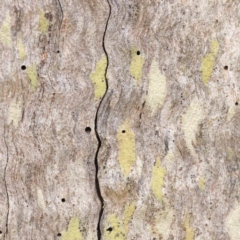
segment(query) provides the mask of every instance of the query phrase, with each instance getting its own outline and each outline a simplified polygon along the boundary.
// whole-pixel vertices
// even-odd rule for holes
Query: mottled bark
[[[0,132],[1,136],[0,149],[1,164],[0,171],[0,239],[49,239],[76,240],[89,239],[119,240],[132,239],[155,240],[160,239],[235,240],[240,239],[239,160],[239,123],[240,115],[239,104],[239,68],[240,4],[235,0],[204,0],[199,2],[188,0],[163,1],[157,0],[61,0],[23,1],[3,0],[0,6],[0,50],[1,54],[0,77]]]
[[[96,112],[102,96],[94,99],[94,85],[90,78],[91,73],[95,71],[97,64],[105,55],[102,44],[109,9],[106,1],[47,1],[3,1],[0,7],[1,28],[0,33],[0,45],[2,57],[0,74],[1,82],[1,176],[1,219],[0,224],[1,236],[6,239],[70,239],[75,230],[79,239],[97,239],[97,229],[99,214],[101,207],[95,184],[95,156],[99,145],[94,131],[95,125]],[[91,127],[91,132],[85,131],[85,127]]]
[[[102,221],[103,239],[218,239],[240,239],[239,168],[239,107],[237,103],[239,99],[239,37],[240,29],[239,25],[240,9],[236,1],[205,1],[196,2],[188,0],[166,1],[121,1],[111,1],[112,11],[106,36],[106,48],[109,59],[109,66],[107,72],[109,88],[99,115],[100,134],[102,138],[102,146],[99,157],[99,178],[105,205]]]

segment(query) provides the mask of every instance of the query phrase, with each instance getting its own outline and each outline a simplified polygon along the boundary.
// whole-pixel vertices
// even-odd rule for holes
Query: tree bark
[[[104,1],[45,1],[4,1],[1,5],[1,16],[0,43],[2,57],[1,68],[1,168],[1,224],[0,228],[2,238],[7,239],[74,239],[74,233],[78,239],[97,239],[97,228],[101,205],[96,189],[96,176],[95,157],[98,146],[98,142],[94,132],[96,112],[100,102],[100,97],[95,98],[94,85],[90,78],[91,73],[95,73],[97,64],[105,55],[102,47],[103,35],[108,14],[108,4]],[[91,133],[87,128],[91,128]]]
[[[239,160],[239,122],[240,118],[239,101],[239,60],[240,6],[236,1],[228,0],[194,2],[190,0],[161,1],[139,0],[73,0],[11,1],[3,0],[0,6],[0,49],[2,60],[0,67],[0,107],[1,111],[0,126],[1,187],[0,192],[0,239],[46,239],[79,240],[86,239],[123,240],[128,239],[145,240],[172,239],[199,240],[235,240],[240,239]]]
[[[101,223],[105,239],[192,239],[240,239],[239,166],[239,133],[238,129],[239,115],[239,54],[239,4],[235,1],[205,1],[198,2],[178,0],[176,1],[111,1],[112,13],[109,21],[105,44],[109,60],[109,66],[107,72],[109,87],[99,115],[100,136],[102,136],[102,145],[99,156],[99,179],[105,206]]]

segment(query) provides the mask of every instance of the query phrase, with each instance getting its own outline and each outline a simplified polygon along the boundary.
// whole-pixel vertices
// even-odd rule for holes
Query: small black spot
[[[106,230],[110,232],[114,229],[111,227],[110,227]]]
[[[224,69],[227,70],[228,70],[228,66],[224,66]]]
[[[62,198],[61,201],[64,202],[66,201],[65,198]]]
[[[0,234],[2,234],[2,231],[0,231]]]
[[[91,128],[90,127],[86,127],[85,130],[85,132],[90,133],[91,132]]]
[[[57,49],[57,53],[60,53],[59,49],[58,51]]]
[[[26,66],[24,65],[22,65],[21,68],[22,70],[26,70]]]
[[[123,130],[122,129],[122,133],[125,133],[127,131]]]
[[[238,102],[236,102],[235,104],[237,107],[238,103]]]
[[[137,55],[140,55],[140,51],[137,51]]]
[[[61,233],[58,233],[57,236],[60,237],[61,235]]]

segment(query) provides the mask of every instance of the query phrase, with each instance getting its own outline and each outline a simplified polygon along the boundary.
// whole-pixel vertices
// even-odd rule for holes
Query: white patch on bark
[[[9,124],[13,123],[13,126],[16,127],[18,126],[20,119],[21,121],[22,115],[22,100],[16,101],[15,100],[11,102],[8,110],[8,118],[7,123]]]
[[[46,207],[43,194],[41,189],[38,187],[37,186],[37,191],[38,203],[39,207],[43,210],[45,210]]]
[[[229,235],[230,239],[233,240],[239,239],[240,235],[240,204],[236,202],[233,208],[229,213],[226,219],[225,224],[227,230]]]
[[[146,102],[151,109],[153,115],[155,113],[157,109],[161,107],[165,99],[167,90],[166,83],[166,76],[161,73],[159,68],[158,66],[158,62],[155,60],[153,60],[151,66],[149,74],[149,81],[148,94]]]
[[[193,144],[196,144],[196,134],[198,131],[198,129],[199,125],[203,118],[203,111],[199,102],[198,99],[195,98],[191,103],[187,111],[183,116],[182,121],[183,119],[183,129],[184,131],[186,144],[190,151],[191,151],[192,155],[195,155],[195,148],[194,150]]]

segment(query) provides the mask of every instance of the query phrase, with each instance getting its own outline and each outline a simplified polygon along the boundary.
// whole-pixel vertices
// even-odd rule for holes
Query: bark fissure
[[[6,223],[6,227],[5,225],[6,229],[4,234],[4,238],[5,240],[8,232],[8,225],[9,209],[9,197],[7,185],[6,178],[6,172],[7,170],[9,157],[8,152],[8,146],[6,140],[6,126],[4,123],[4,141],[6,148],[6,162],[4,170],[4,182],[6,191],[7,201],[7,208]]]
[[[108,86],[107,71],[109,63],[108,53],[107,53],[105,45],[105,38],[107,30],[108,24],[111,14],[111,6],[109,2],[109,0],[106,0],[108,4],[109,8],[109,14],[106,22],[105,29],[103,34],[102,45],[104,52],[106,56],[107,62],[104,76],[105,76],[106,87],[106,91],[104,94],[104,95],[100,101],[99,105],[96,112],[95,121],[95,132],[98,142],[98,146],[95,157],[95,161],[96,173],[95,182],[97,193],[101,203],[101,209],[99,213],[98,224],[97,229],[98,239],[100,240],[101,238],[102,232],[101,234],[100,224],[104,208],[104,200],[102,196],[99,182],[98,177],[98,154],[101,147],[101,140],[98,131],[98,116],[99,110],[101,106],[102,102],[105,97],[108,90]]]

